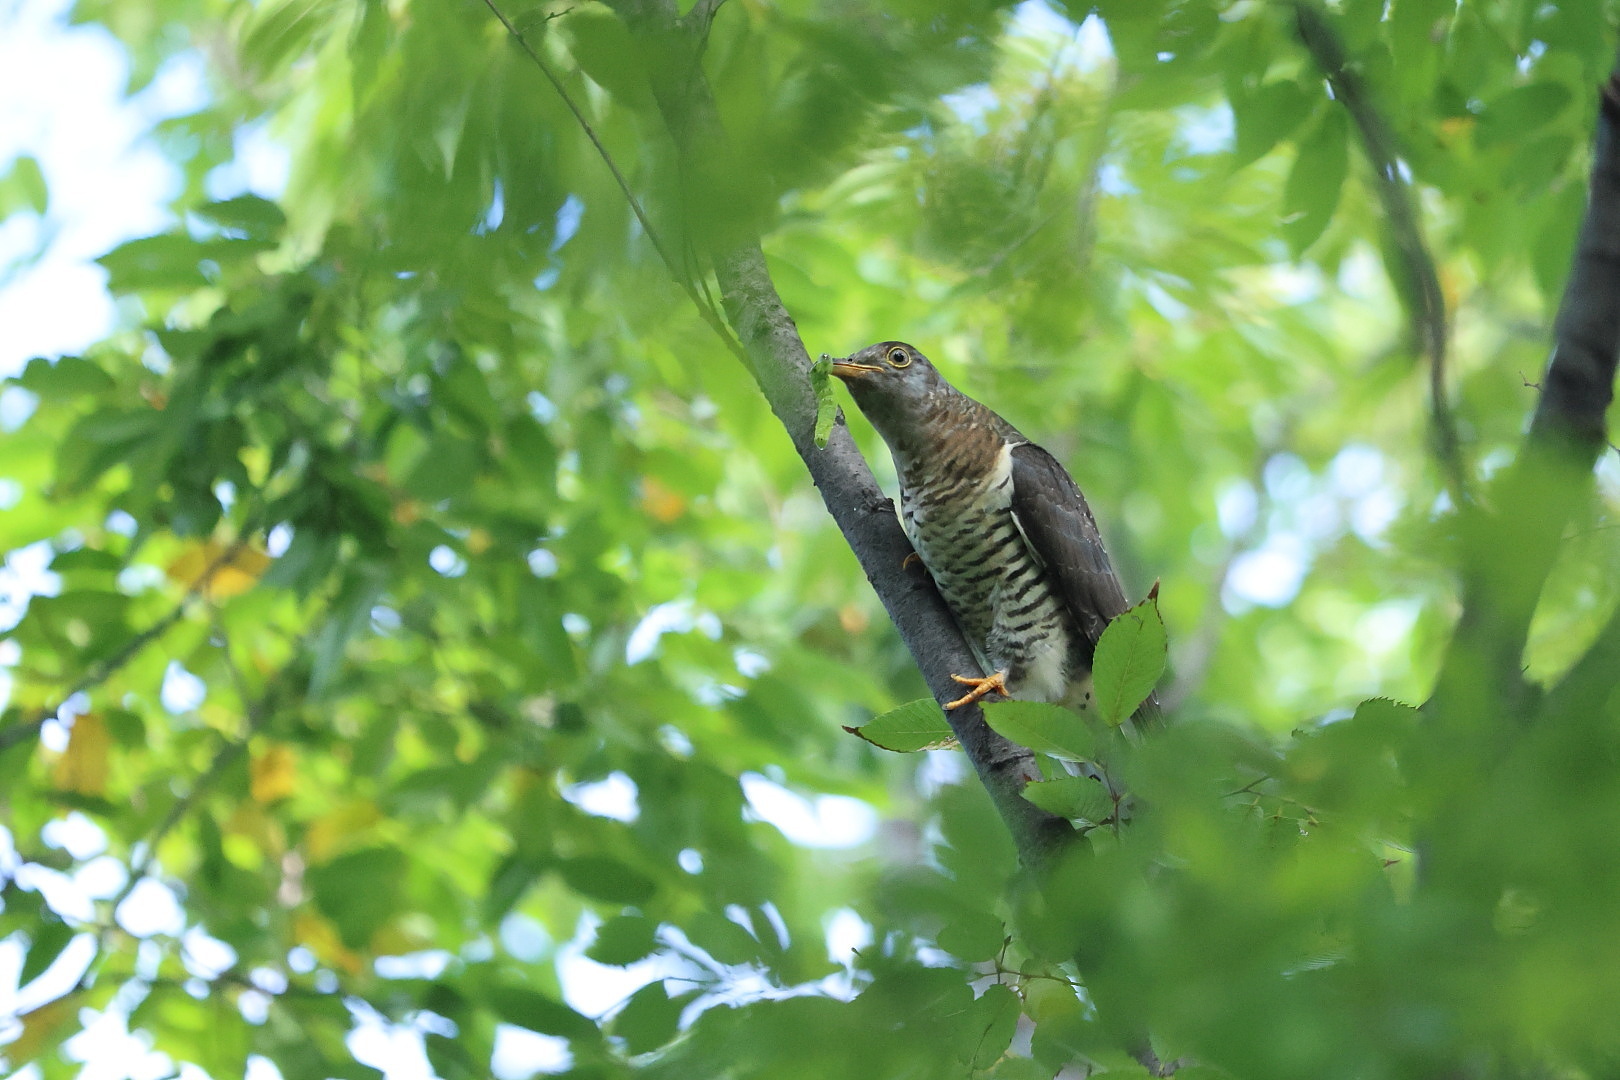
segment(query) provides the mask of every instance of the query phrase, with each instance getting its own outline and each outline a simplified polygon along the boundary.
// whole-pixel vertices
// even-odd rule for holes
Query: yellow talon
[[[914,550],[903,559],[900,569],[904,571],[914,564],[920,565],[922,561],[920,556]]]
[[[951,710],[967,704],[976,702],[991,693],[997,693],[1008,697],[1005,680],[1006,671],[998,671],[984,678],[973,678],[954,674],[950,675],[954,681],[973,688],[965,695],[944,705],[944,709]]]

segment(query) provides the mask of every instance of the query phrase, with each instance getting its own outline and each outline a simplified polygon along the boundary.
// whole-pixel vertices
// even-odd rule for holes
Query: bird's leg
[[[947,710],[955,709],[963,705],[976,702],[991,693],[997,693],[1009,697],[1006,686],[1007,670],[999,670],[986,677],[975,678],[952,674],[951,677],[954,681],[973,688],[965,695],[942,706]]]

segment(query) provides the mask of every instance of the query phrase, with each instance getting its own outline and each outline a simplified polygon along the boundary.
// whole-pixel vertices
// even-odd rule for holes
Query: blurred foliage
[[[920,682],[762,398],[670,281],[577,122],[481,4],[419,0],[80,0],[75,18],[108,26],[130,49],[133,92],[177,59],[207,58],[209,103],[153,133],[183,177],[171,228],[101,259],[130,325],[84,355],[35,360],[0,389],[0,551],[32,597],[6,610],[0,929],[25,987],[55,963],[68,980],[0,1031],[0,1055],[45,1077],[72,1076],[119,1025],[210,1076],[369,1077],[356,1025],[416,1031],[438,1076],[873,1077],[1142,1075],[1147,1036],[1188,1077],[1612,1076],[1620,1059],[1620,721],[1608,687],[1538,717],[1416,717],[1455,615],[1452,515],[1428,448],[1425,383],[1383,255],[1388,243],[1353,130],[1295,37],[1289,8],[1245,0],[1119,0],[1087,5],[734,1],[719,8],[701,61],[744,168],[714,191],[683,186],[647,82],[648,50],[601,4],[516,0],[507,12],[558,72],[661,229],[690,247],[718,214],[762,231],[774,278],[813,353],[904,337],[1069,464],[1089,495],[1133,596],[1160,578],[1176,722],[1120,759],[1139,808],[1128,829],[1098,828],[1043,887],[1017,872],[1010,842],[954,751],[891,755],[841,731],[921,694]],[[1400,144],[1454,317],[1457,417],[1476,479],[1497,471],[1516,446],[1576,233],[1598,86],[1614,54],[1612,0],[1341,0],[1327,12]],[[1589,519],[1574,524],[1534,625],[1530,672],[1553,679],[1578,657],[1615,606],[1614,466],[1606,459]],[[841,847],[789,841],[762,793],[786,789],[827,812],[860,799],[881,822],[871,837]],[[273,202],[222,181],[247,138],[288,147],[292,177]],[[50,207],[39,167],[22,158],[0,170],[0,214]],[[153,928],[149,885],[179,900],[179,917]],[[509,1054],[515,1028],[547,1036],[544,1055]]]

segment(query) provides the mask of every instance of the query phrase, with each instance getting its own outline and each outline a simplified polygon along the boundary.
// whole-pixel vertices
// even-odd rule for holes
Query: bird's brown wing
[[[1011,448],[1012,510],[1015,521],[1032,551],[1044,564],[1085,637],[1088,664],[1107,623],[1130,606],[1112,568],[1094,518],[1075,481],[1050,454],[1034,444],[1022,443]],[[1150,694],[1133,715],[1139,727],[1155,727],[1162,721],[1156,694]]]
[[[1077,484],[1051,455],[1036,445],[1025,443],[1011,448],[1012,513],[1030,548],[1044,564],[1087,641],[1088,659],[1108,622],[1129,607],[1119,581],[1112,568],[1094,518]]]

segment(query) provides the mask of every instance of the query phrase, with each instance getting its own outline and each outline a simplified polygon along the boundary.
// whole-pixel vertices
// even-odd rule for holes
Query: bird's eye
[[[896,347],[890,350],[887,357],[888,361],[893,368],[903,368],[909,365],[912,361],[911,355],[903,348]]]

